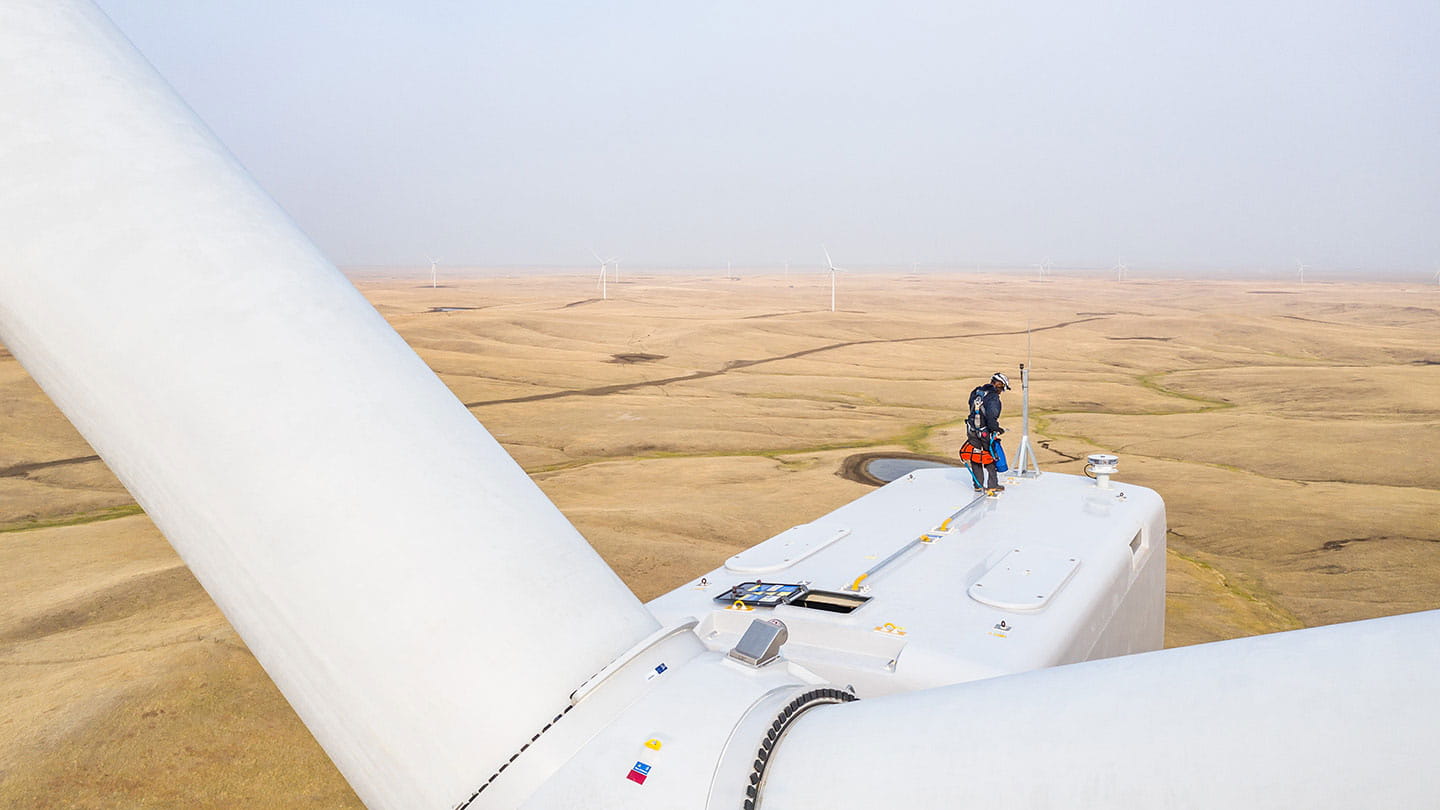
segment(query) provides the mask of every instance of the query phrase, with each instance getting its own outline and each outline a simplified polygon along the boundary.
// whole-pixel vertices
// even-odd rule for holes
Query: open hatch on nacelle
[[[787,605],[837,613],[850,613],[868,602],[870,597],[846,593],[810,589],[807,583],[771,583],[758,581],[740,583],[714,597],[714,601],[728,605],[743,605],[749,607],[776,607],[780,605]]]

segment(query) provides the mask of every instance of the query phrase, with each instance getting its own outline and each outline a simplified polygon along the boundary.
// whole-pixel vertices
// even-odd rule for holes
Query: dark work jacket
[[[970,414],[966,421],[968,435],[972,437],[978,436],[987,439],[993,436],[999,428],[999,419],[1002,407],[1000,394],[989,384],[975,387],[968,399]]]

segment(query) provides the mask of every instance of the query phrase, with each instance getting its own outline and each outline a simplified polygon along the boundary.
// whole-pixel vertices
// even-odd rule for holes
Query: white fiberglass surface
[[[1106,659],[990,680],[815,709],[795,722],[770,762],[761,807],[994,807],[1083,810],[1162,807],[1243,807],[1261,810],[1429,807],[1435,804],[1433,752],[1440,749],[1440,645],[1440,612],[1429,612]]]
[[[0,245],[0,336],[155,520],[369,807],[453,807],[564,705],[570,690],[658,625],[564,518],[414,353],[250,178],[96,8],[76,0],[12,0],[0,5],[0,175]],[[524,602],[501,617],[495,605]]]
[[[1048,473],[1037,479],[1012,479],[1001,498],[977,498],[964,469],[921,470],[735,556],[728,564],[651,602],[649,606],[664,622],[691,615],[701,618],[702,639],[714,650],[726,650],[750,616],[775,616],[789,626],[788,657],[840,682],[855,684],[864,695],[885,694],[1083,660],[1094,649],[1152,650],[1162,643],[1157,623],[1126,620],[1116,627],[1139,627],[1137,638],[1103,639],[1120,604],[1130,612],[1163,612],[1163,576],[1149,576],[1150,557],[1139,561],[1129,543],[1138,531],[1163,548],[1164,506],[1154,491],[1124,483],[1102,491],[1088,478]],[[741,612],[729,595],[738,584],[760,580],[868,597],[851,612],[822,611],[795,603]],[[982,600],[971,594],[988,589],[996,596]],[[763,559],[767,567],[734,564]]]

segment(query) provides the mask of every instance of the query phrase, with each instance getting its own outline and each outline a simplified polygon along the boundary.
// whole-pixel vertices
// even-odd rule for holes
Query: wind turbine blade
[[[822,249],[826,258],[827,266],[833,270],[834,269],[834,265],[827,248],[822,244]]]
[[[35,180],[0,184],[0,338],[98,452],[162,531],[371,810],[455,807],[553,717],[575,687],[659,625],[503,449],[255,182],[97,8],[75,0],[45,0],[0,6],[3,119],[25,125],[0,127],[0,176]],[[495,607],[507,603],[524,606],[497,616]]]
[[[770,759],[760,797],[765,807],[1012,807],[1092,809],[1177,806],[1250,808],[1256,810],[1418,807],[1434,805],[1433,752],[1440,749],[1440,611],[1429,612],[1113,658],[917,692],[816,708],[792,724]],[[955,763],[963,763],[964,778],[956,778]]]
[[[592,255],[596,261],[604,263],[606,260],[602,259],[596,250],[591,246],[590,251]]]

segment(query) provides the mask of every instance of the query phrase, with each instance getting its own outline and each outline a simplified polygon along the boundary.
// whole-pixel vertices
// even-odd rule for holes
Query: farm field
[[[599,300],[594,278],[564,275],[448,278],[436,289],[412,276],[368,271],[351,275],[358,288],[539,484],[642,600],[665,593],[747,547],[853,500],[869,488],[839,475],[848,457],[887,451],[954,457],[963,439],[964,397],[995,370],[1015,380],[1002,421],[1014,439],[1021,432],[1017,365],[1030,357],[1032,431],[1043,471],[1081,474],[1087,453],[1118,454],[1121,480],[1156,489],[1166,500],[1169,523],[1167,645],[1177,646],[1440,607],[1440,289],[1412,284],[1048,279],[966,274],[846,274],[831,313],[829,280],[816,274],[715,276],[629,272]],[[189,572],[103,463],[6,351],[0,350],[0,696],[0,808],[359,807],[358,801]]]

